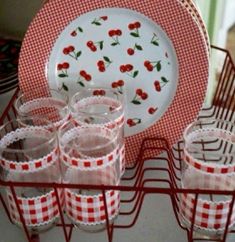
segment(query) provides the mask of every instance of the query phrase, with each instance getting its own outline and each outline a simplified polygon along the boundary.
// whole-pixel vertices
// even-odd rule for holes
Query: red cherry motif
[[[93,41],[89,41],[87,42],[87,46],[91,51],[95,52],[97,50],[96,46],[95,46]]]
[[[77,32],[76,31],[72,31],[70,35],[74,37],[77,36]]]
[[[134,65],[128,64],[124,67],[126,67],[126,71],[129,72],[133,70],[133,66]]]
[[[95,96],[99,95],[99,90],[94,90],[93,93],[94,97]]]
[[[63,65],[62,64],[58,64],[57,66],[57,70],[62,70],[63,69]]]
[[[127,50],[127,54],[130,55],[134,55],[135,51],[137,50],[138,51],[142,51],[143,49],[143,47],[139,44],[135,43],[135,44],[132,48],[128,48]]]
[[[151,107],[148,109],[148,113],[150,114],[154,114],[157,110],[157,108]]]
[[[81,51],[75,52],[75,47],[71,45],[69,46],[64,48],[63,50],[63,54],[68,55],[76,60],[79,58],[82,53]]]
[[[98,48],[94,45],[93,44],[90,48],[91,51],[95,52],[97,49]]]
[[[101,16],[100,18],[105,21],[109,18],[106,16]]]
[[[64,54],[67,55],[70,53],[69,49],[68,48],[64,48],[63,51]]]
[[[141,104],[141,100],[146,100],[148,98],[148,94],[145,92],[140,88],[138,88],[137,90],[136,88],[135,95],[132,100],[131,103],[136,104],[134,105],[139,105]]]
[[[141,27],[141,23],[139,22],[135,22],[134,25],[136,29],[137,27],[137,29]]]
[[[104,72],[106,70],[104,61],[102,60],[101,60],[97,62],[97,65],[100,72]]]
[[[68,69],[70,65],[68,64],[70,63],[64,62],[62,65],[63,70],[64,69]]]
[[[118,83],[116,82],[114,82],[111,84],[112,88],[117,88],[118,87]]]
[[[74,46],[69,46],[68,48],[69,52],[73,52],[75,50]]]
[[[119,40],[118,36],[119,38],[122,34],[122,31],[119,29],[112,29],[108,31],[108,35],[113,39],[113,43],[112,41],[111,46],[121,45],[120,44]]]
[[[134,69],[133,65],[129,64],[124,64],[126,65],[120,65],[119,70],[120,68],[120,72],[125,73],[129,76],[132,76],[130,77],[134,78],[138,75],[139,71],[137,70],[132,70]]]
[[[161,86],[159,81],[155,81],[154,83],[155,89],[158,93],[159,92],[161,91]]]
[[[101,66],[97,69],[101,72],[105,72],[106,68],[105,70],[105,66]]]
[[[128,70],[127,69],[125,65],[121,65],[120,67],[120,71],[123,73],[124,73]]]
[[[83,82],[84,80],[88,82],[91,81],[92,78],[93,77],[84,70],[82,70],[79,72],[80,76],[78,79],[77,83],[79,83],[83,88],[85,86]]]
[[[89,40],[86,44],[89,49],[93,52],[96,52],[97,50],[97,46],[101,51],[103,48],[103,42],[105,41],[99,41],[94,43],[92,40]]]
[[[127,64],[125,65],[121,65],[120,67],[120,71],[124,73],[127,72],[129,72],[133,70],[133,66],[131,64]]]
[[[144,65],[149,72],[153,71],[154,67],[149,60],[146,60],[144,63]]]
[[[142,89],[137,89],[136,92],[137,95],[140,96],[141,96],[143,92]]]
[[[128,119],[127,122],[127,124],[131,127],[137,125],[135,123],[132,119]]]
[[[115,34],[116,33],[115,30],[110,30],[108,33],[110,37],[113,37]]]
[[[116,29],[118,30],[115,30],[115,35],[120,36],[122,35],[122,31],[120,29]]]
[[[97,26],[101,26],[103,21],[106,21],[108,18],[108,16],[104,15],[105,16],[101,16],[99,17],[94,19],[91,23]]]
[[[148,67],[147,65],[147,70],[150,72],[152,72],[154,68],[152,64],[151,63]]]
[[[85,77],[87,74],[85,70],[81,70],[80,72],[80,76]]]
[[[94,42],[90,40],[90,41],[87,42],[87,47],[89,47],[89,48],[94,45]]]
[[[135,23],[131,23],[128,25],[128,29],[133,32],[130,32],[130,35],[136,38],[140,37],[139,32],[139,28],[141,27],[141,23],[139,22],[133,22]]]
[[[118,83],[119,88],[120,87],[124,86],[124,81],[122,80],[118,80],[117,85]]]
[[[91,81],[91,75],[87,74],[86,73],[85,80],[87,81]]]
[[[132,23],[131,22],[128,26],[129,30],[134,30],[135,29],[135,25]]]
[[[117,91],[121,94],[123,94],[123,92],[122,88],[124,85],[125,84],[123,80],[119,80],[115,82],[112,82],[111,86],[113,87],[111,88],[117,88]]]
[[[128,47],[127,52],[129,55],[133,55],[135,53],[134,49],[130,48],[129,49]]]
[[[154,70],[154,67],[158,72],[162,69],[161,60],[157,61],[152,61],[146,60],[145,62],[144,60],[144,65],[147,70],[151,72],[152,71]]]
[[[59,63],[57,66],[57,70],[62,72],[57,75],[62,78],[67,77],[68,77],[67,69],[68,69],[70,65],[68,64],[70,63],[65,62],[63,63]]]
[[[148,94],[144,92],[141,94],[141,96],[142,100],[146,100],[148,98]]]
[[[98,70],[101,72],[105,72],[108,67],[112,62],[106,55],[105,57],[104,55],[103,60],[99,60],[97,63]]]
[[[128,119],[127,122],[128,126],[131,127],[135,126],[136,125],[141,123],[141,119],[136,118],[134,119]]]
[[[144,63],[144,66],[147,67],[151,64],[150,61],[146,60]]]
[[[97,65],[100,66],[104,66],[104,64],[105,64],[103,60],[101,60],[97,62]]]
[[[105,90],[99,89],[101,90],[96,89],[98,90],[94,90],[93,93],[94,96],[104,96],[106,94]]]

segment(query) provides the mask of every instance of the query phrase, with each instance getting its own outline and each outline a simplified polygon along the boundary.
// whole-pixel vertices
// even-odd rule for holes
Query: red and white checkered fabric
[[[32,172],[46,168],[58,161],[58,149],[56,146],[52,151],[45,156],[42,157],[37,159],[32,159],[32,161],[28,155],[27,157],[28,161],[20,162],[17,160],[8,160],[4,157],[4,153],[0,153],[0,166],[9,171],[22,172]],[[32,127],[28,128],[19,128],[15,130],[10,132],[1,138],[0,142],[0,146],[3,150],[16,141],[22,140],[28,137],[30,138],[35,137],[43,137],[47,138],[49,134],[50,135],[51,135],[49,130],[43,128],[37,127]],[[22,149],[22,155],[23,155],[27,156],[24,154],[23,146]],[[34,148],[36,149],[31,152],[36,152],[37,147]],[[14,149],[12,149],[12,153],[14,154]]]
[[[60,154],[61,160],[65,165],[70,166],[74,168],[81,169],[92,169],[101,168],[114,163],[118,161],[119,155],[119,148],[118,144],[114,147],[112,151],[107,154],[103,156],[94,158],[85,156],[82,154],[79,155],[75,146],[75,151],[73,152],[71,147],[68,154],[67,148],[71,146],[70,143],[78,137],[81,136],[86,137],[90,132],[93,136],[95,133],[99,137],[104,137],[111,141],[115,138],[113,131],[107,128],[100,126],[91,126],[79,127],[80,126],[73,128],[68,131],[60,137]]]
[[[19,205],[21,214],[22,214],[24,219],[27,226],[39,226],[47,224],[56,220],[59,216],[58,204],[56,198],[55,191],[51,191],[42,196],[29,198],[26,198],[18,196],[17,197],[17,202]],[[20,216],[18,212],[14,198],[11,192],[8,189],[7,194],[7,196],[9,207],[10,214],[13,221],[18,224],[22,224],[21,221]],[[60,203],[62,207],[64,203],[64,196],[62,192],[62,190],[58,190],[60,199]]]
[[[186,135],[187,131],[187,128],[184,135],[185,142],[184,153],[184,161],[186,162],[197,169],[207,173],[223,174],[230,173],[234,173],[235,171],[235,162],[226,164],[216,162],[203,162],[203,160],[200,160],[194,157],[188,152],[188,148],[193,145],[194,140],[195,141],[202,140],[206,138],[211,137],[217,139],[225,140],[226,141],[231,142],[231,144],[235,144],[235,134],[229,131],[217,128],[203,128],[196,131],[194,131]],[[223,157],[227,155],[231,156],[233,154],[223,154]]]
[[[91,225],[105,223],[106,221],[105,207],[104,202],[104,198],[102,194],[94,196],[90,196],[82,195],[77,194],[68,189],[65,189],[65,194],[66,212],[68,216],[75,223],[80,223],[86,225]],[[107,205],[108,212],[108,216],[109,220],[110,220],[117,216],[119,212],[120,202],[120,191],[116,191],[112,190],[113,191],[107,191],[105,194]]]
[[[178,140],[187,124],[191,123],[198,113],[204,100],[207,84],[209,69],[209,61],[207,47],[205,43],[204,37],[199,27],[187,10],[180,2],[169,0],[151,0],[147,1],[137,0],[132,1],[116,0],[96,0],[98,1],[88,0],[84,1],[78,0],[69,0],[65,1],[61,0],[52,1],[45,4],[30,26],[26,34],[21,50],[19,62],[19,80],[21,91],[30,93],[30,90],[48,86],[47,78],[45,74],[45,69],[50,53],[57,38],[66,26],[73,20],[85,13],[96,9],[118,7],[132,9],[145,15],[157,23],[163,30],[171,40],[175,49],[179,65],[179,82],[176,94],[171,105],[160,120],[144,131],[130,137],[126,138],[126,164],[131,165],[135,162],[142,139],[146,137],[159,136],[163,136],[167,138],[171,146]],[[149,151],[149,155],[156,155],[156,151]],[[193,102],[189,102],[192,98],[193,94]]]
[[[196,205],[195,222],[195,226],[204,229],[215,230],[221,230],[225,229],[226,224],[232,199],[231,196],[227,196],[213,195],[212,197],[208,195],[202,199],[200,194]],[[231,176],[218,176],[210,174],[200,173],[194,169],[190,169],[187,173],[182,179],[183,186],[184,188],[220,190],[234,190],[235,186],[235,175]],[[192,221],[193,217],[193,210],[196,202],[195,198],[195,194],[185,193],[180,195],[180,212],[182,216],[187,222],[189,225]],[[235,221],[235,207],[234,205],[229,227],[233,225]]]

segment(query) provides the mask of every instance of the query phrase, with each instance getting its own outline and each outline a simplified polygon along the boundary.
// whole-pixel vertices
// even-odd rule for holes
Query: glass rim
[[[64,135],[61,133],[63,133],[65,129],[71,125],[73,129],[74,128],[79,129],[79,128],[83,129],[88,127],[93,128],[100,127],[106,129],[110,129],[113,135],[113,138],[111,139],[107,139],[108,141],[103,145],[99,145],[99,146],[92,149],[91,148],[83,149],[82,150],[82,151],[95,150],[107,147],[108,146],[117,141],[119,137],[119,126],[113,121],[101,115],[95,115],[97,116],[105,119],[111,121],[107,124],[111,124],[115,126],[111,128],[106,127],[106,125],[104,124],[93,124],[83,123],[82,126],[77,126],[71,121],[77,122],[75,119],[69,120],[64,123],[60,128],[59,126],[58,132],[59,144],[60,142],[60,137]],[[90,116],[87,114],[83,115],[86,116]]]
[[[235,124],[233,122],[220,119],[209,119],[205,120],[195,120],[188,125],[183,132],[183,139],[184,141],[187,140],[187,136],[190,132],[190,130],[194,127],[192,126],[198,125],[199,130],[200,129],[203,129],[203,127],[200,128],[199,125],[201,123],[205,123],[205,125],[208,124],[208,125],[211,124],[223,123],[229,125],[231,126],[229,127],[234,127],[235,129]],[[226,130],[226,129],[222,127],[223,128],[219,127],[213,127],[211,128],[215,128],[223,130],[227,131]],[[209,127],[205,127],[205,129],[207,128]],[[231,132],[233,131],[228,131]],[[235,132],[233,132],[234,133],[235,135]]]
[[[30,120],[34,119],[46,121],[49,124],[46,126],[34,126],[43,128],[44,127],[47,131],[51,132],[51,136],[50,139],[49,139],[44,142],[43,143],[31,148],[21,149],[17,148],[12,148],[4,147],[4,148],[0,146],[0,151],[12,152],[17,153],[21,153],[29,151],[34,151],[38,149],[40,149],[57,140],[57,136],[56,129],[53,123],[48,120],[47,119],[36,116],[28,116],[28,117],[11,120],[0,126],[0,132],[5,129],[7,125],[11,125],[12,127],[12,123],[17,122],[15,123],[20,124],[21,122],[21,120]],[[3,136],[1,135],[0,141],[8,132],[5,132],[7,133]],[[52,131],[47,128],[45,127],[50,127],[51,130],[52,128]],[[26,124],[25,126],[27,127],[28,125],[29,127],[31,126]],[[10,132],[12,132],[11,130]]]
[[[192,147],[196,141],[189,141],[189,137],[190,133],[196,131],[192,128],[194,128],[194,126],[199,129],[197,130],[208,129],[215,129],[229,133],[232,133],[232,135],[235,135],[235,125],[233,122],[220,119],[212,118],[205,120],[195,120],[186,127],[183,133],[183,142],[184,142],[183,146],[184,153],[185,151],[188,152],[191,156],[191,152],[195,152],[199,153],[203,155],[208,155],[208,151],[206,151],[196,147]],[[231,151],[230,153],[226,152],[227,153],[216,153],[222,158],[234,157],[233,156],[234,152],[232,153]],[[220,124],[220,123],[224,125],[221,127],[217,127],[209,126],[209,125]],[[226,126],[231,128],[232,126],[233,131],[229,130],[227,130],[225,126]],[[208,125],[206,127],[200,127],[200,124]],[[214,138],[218,139],[221,137],[216,137],[216,135]],[[230,142],[232,141],[226,140],[224,141],[228,142]],[[204,163],[205,162],[201,161],[199,162],[203,162]],[[216,150],[217,152],[219,151],[217,150]],[[220,164],[219,167],[221,166]]]
[[[50,89],[45,90],[48,91],[49,94],[51,94],[51,92],[54,92],[58,94],[66,100],[59,99],[61,98],[50,96],[44,96],[42,95],[35,98],[33,98],[24,102],[25,103],[32,101],[37,100],[41,98],[54,98],[64,102],[66,105],[67,107],[69,103],[69,96],[66,94],[61,92],[60,90],[52,89],[48,88]],[[25,113],[20,110],[20,106],[22,105],[20,102],[20,101],[22,98],[28,96],[24,93],[22,92],[21,91],[15,100],[13,105],[17,112],[18,113],[20,113],[20,115],[25,115]],[[40,91],[40,89],[37,89],[37,92]],[[41,89],[43,90],[45,89]]]
[[[113,88],[101,87],[90,87],[83,90],[81,90],[77,92],[71,97],[69,102],[68,105],[72,113],[92,114],[95,115],[107,115],[115,113],[121,111],[123,108],[124,110],[124,94],[117,93]],[[116,94],[117,97],[123,97],[120,99],[113,99],[116,101],[120,102],[120,106],[119,104],[118,107],[114,108],[113,110],[101,113],[102,112],[91,112],[79,110],[75,110],[74,106],[78,101],[75,100],[76,98],[84,92],[94,91],[96,90],[105,90],[114,94]],[[101,96],[103,95],[99,95],[97,96]],[[90,97],[94,97],[96,96],[92,96]],[[83,97],[81,100],[84,99]]]

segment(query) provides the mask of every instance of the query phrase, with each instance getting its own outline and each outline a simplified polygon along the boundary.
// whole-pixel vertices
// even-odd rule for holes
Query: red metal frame
[[[26,182],[5,182],[0,179],[0,186],[7,187],[11,189],[20,217],[26,237],[29,242],[39,241],[39,236],[30,234],[28,230],[23,217],[20,212],[20,208],[16,198],[15,187],[24,186],[32,187],[36,186],[53,188],[55,192],[60,214],[60,223],[56,225],[62,228],[64,235],[64,241],[69,242],[72,236],[74,225],[65,222],[63,210],[59,201],[58,188],[100,189],[103,194],[106,216],[107,234],[107,241],[112,242],[114,231],[118,229],[127,229],[135,225],[139,216],[145,196],[149,194],[162,194],[169,195],[172,203],[172,209],[179,225],[187,234],[188,241],[191,242],[202,240],[196,236],[193,229],[194,225],[196,206],[194,206],[193,217],[190,228],[185,226],[181,221],[179,210],[179,195],[182,193],[190,193],[195,194],[196,202],[200,194],[216,194],[231,195],[233,203],[235,200],[235,191],[218,191],[212,190],[184,189],[180,188],[180,176],[182,153],[182,141],[180,141],[171,149],[166,139],[160,137],[148,138],[143,140],[135,166],[131,168],[127,168],[132,175],[123,177],[123,183],[134,184],[132,185],[110,186],[70,184],[57,184]],[[228,94],[234,97],[235,90],[234,86],[235,80],[235,67],[228,51],[214,46],[213,45],[211,50],[225,53],[225,59],[218,83],[215,95],[211,107],[206,109],[207,113],[211,111],[209,115],[202,115],[198,118],[223,118],[230,121],[235,117],[235,102],[229,101],[222,102],[222,98]],[[121,201],[121,208],[119,216],[128,216],[133,215],[132,221],[127,224],[109,223],[105,191],[110,189],[125,192],[133,193],[132,197]],[[4,123],[16,117],[16,113],[13,104],[19,92],[18,88],[5,110],[0,120],[0,124]],[[203,239],[205,241],[216,241],[225,242],[229,233],[235,233],[235,231],[228,231],[229,221],[232,214],[233,204],[232,202],[227,220],[227,224],[224,232],[219,240],[213,239]],[[148,157],[145,152],[149,150],[162,150],[167,155],[161,155],[157,157]],[[0,201],[10,221],[11,221],[7,205],[0,193]],[[150,171],[156,171],[156,177],[153,179],[146,178],[146,173]],[[122,207],[128,203],[129,211],[123,211]],[[166,175],[164,179],[157,177],[160,173]],[[155,166],[150,164],[150,160],[155,161]],[[148,183],[155,184],[157,186],[148,186]],[[216,147],[218,150],[220,147]]]

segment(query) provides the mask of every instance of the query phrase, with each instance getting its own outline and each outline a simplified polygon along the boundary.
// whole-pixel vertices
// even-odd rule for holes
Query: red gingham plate
[[[104,84],[104,77],[108,87],[113,86],[120,80],[124,81],[124,85],[115,86],[119,92],[121,87],[125,88],[128,103],[126,125],[126,152],[127,164],[134,161],[140,147],[140,143],[143,138],[157,135],[166,137],[171,145],[175,143],[184,129],[196,116],[203,102],[207,84],[209,60],[205,40],[197,24],[184,6],[176,0],[151,0],[146,2],[138,0],[128,1],[120,0],[112,1],[90,0],[86,1],[74,0],[64,1],[60,0],[54,1],[53,0],[43,6],[30,26],[23,43],[20,56],[19,69],[20,86],[23,92],[29,93],[32,89],[54,85],[67,91],[73,90],[74,86],[69,86],[70,82],[66,82],[67,74],[76,76],[76,83],[81,88],[87,84],[92,85]],[[107,74],[100,67],[101,60],[105,63],[101,65],[108,69],[108,65],[116,66],[116,71],[109,72],[114,75],[108,80],[102,74]],[[79,37],[86,32],[89,37],[93,34],[93,45],[84,37],[82,46],[79,46]],[[87,27],[89,24],[105,32],[104,27],[106,23],[109,28],[105,36],[97,32],[89,32],[95,28]],[[120,21],[108,23],[109,17],[115,19],[120,11]],[[138,36],[138,31],[148,35],[144,42]],[[150,70],[149,64],[146,64],[146,60],[151,62],[155,70]],[[134,67],[127,70],[122,69],[128,64]],[[92,53],[94,54],[93,63],[88,62]],[[141,24],[131,26],[132,20]],[[84,24],[73,29],[75,23]],[[134,54],[128,53],[129,48],[134,49]],[[107,53],[113,55],[115,60],[108,57]],[[105,46],[101,47],[104,36]],[[111,47],[116,48],[113,52],[109,51]],[[75,71],[75,65],[73,61],[77,62],[77,68]],[[86,75],[80,73],[84,68]],[[109,47],[105,47],[109,38]],[[155,31],[160,35],[154,36]],[[69,33],[68,38],[63,37]],[[112,34],[109,30],[115,30]],[[90,68],[91,64],[96,66]],[[124,39],[123,45],[120,43]],[[92,25],[93,21],[97,23]],[[76,37],[77,41],[73,42]]]
[[[208,50],[209,54],[210,52],[210,42],[208,32],[206,26],[196,5],[192,0],[179,0],[189,12],[198,24],[200,26],[201,30],[203,33],[206,43]]]

